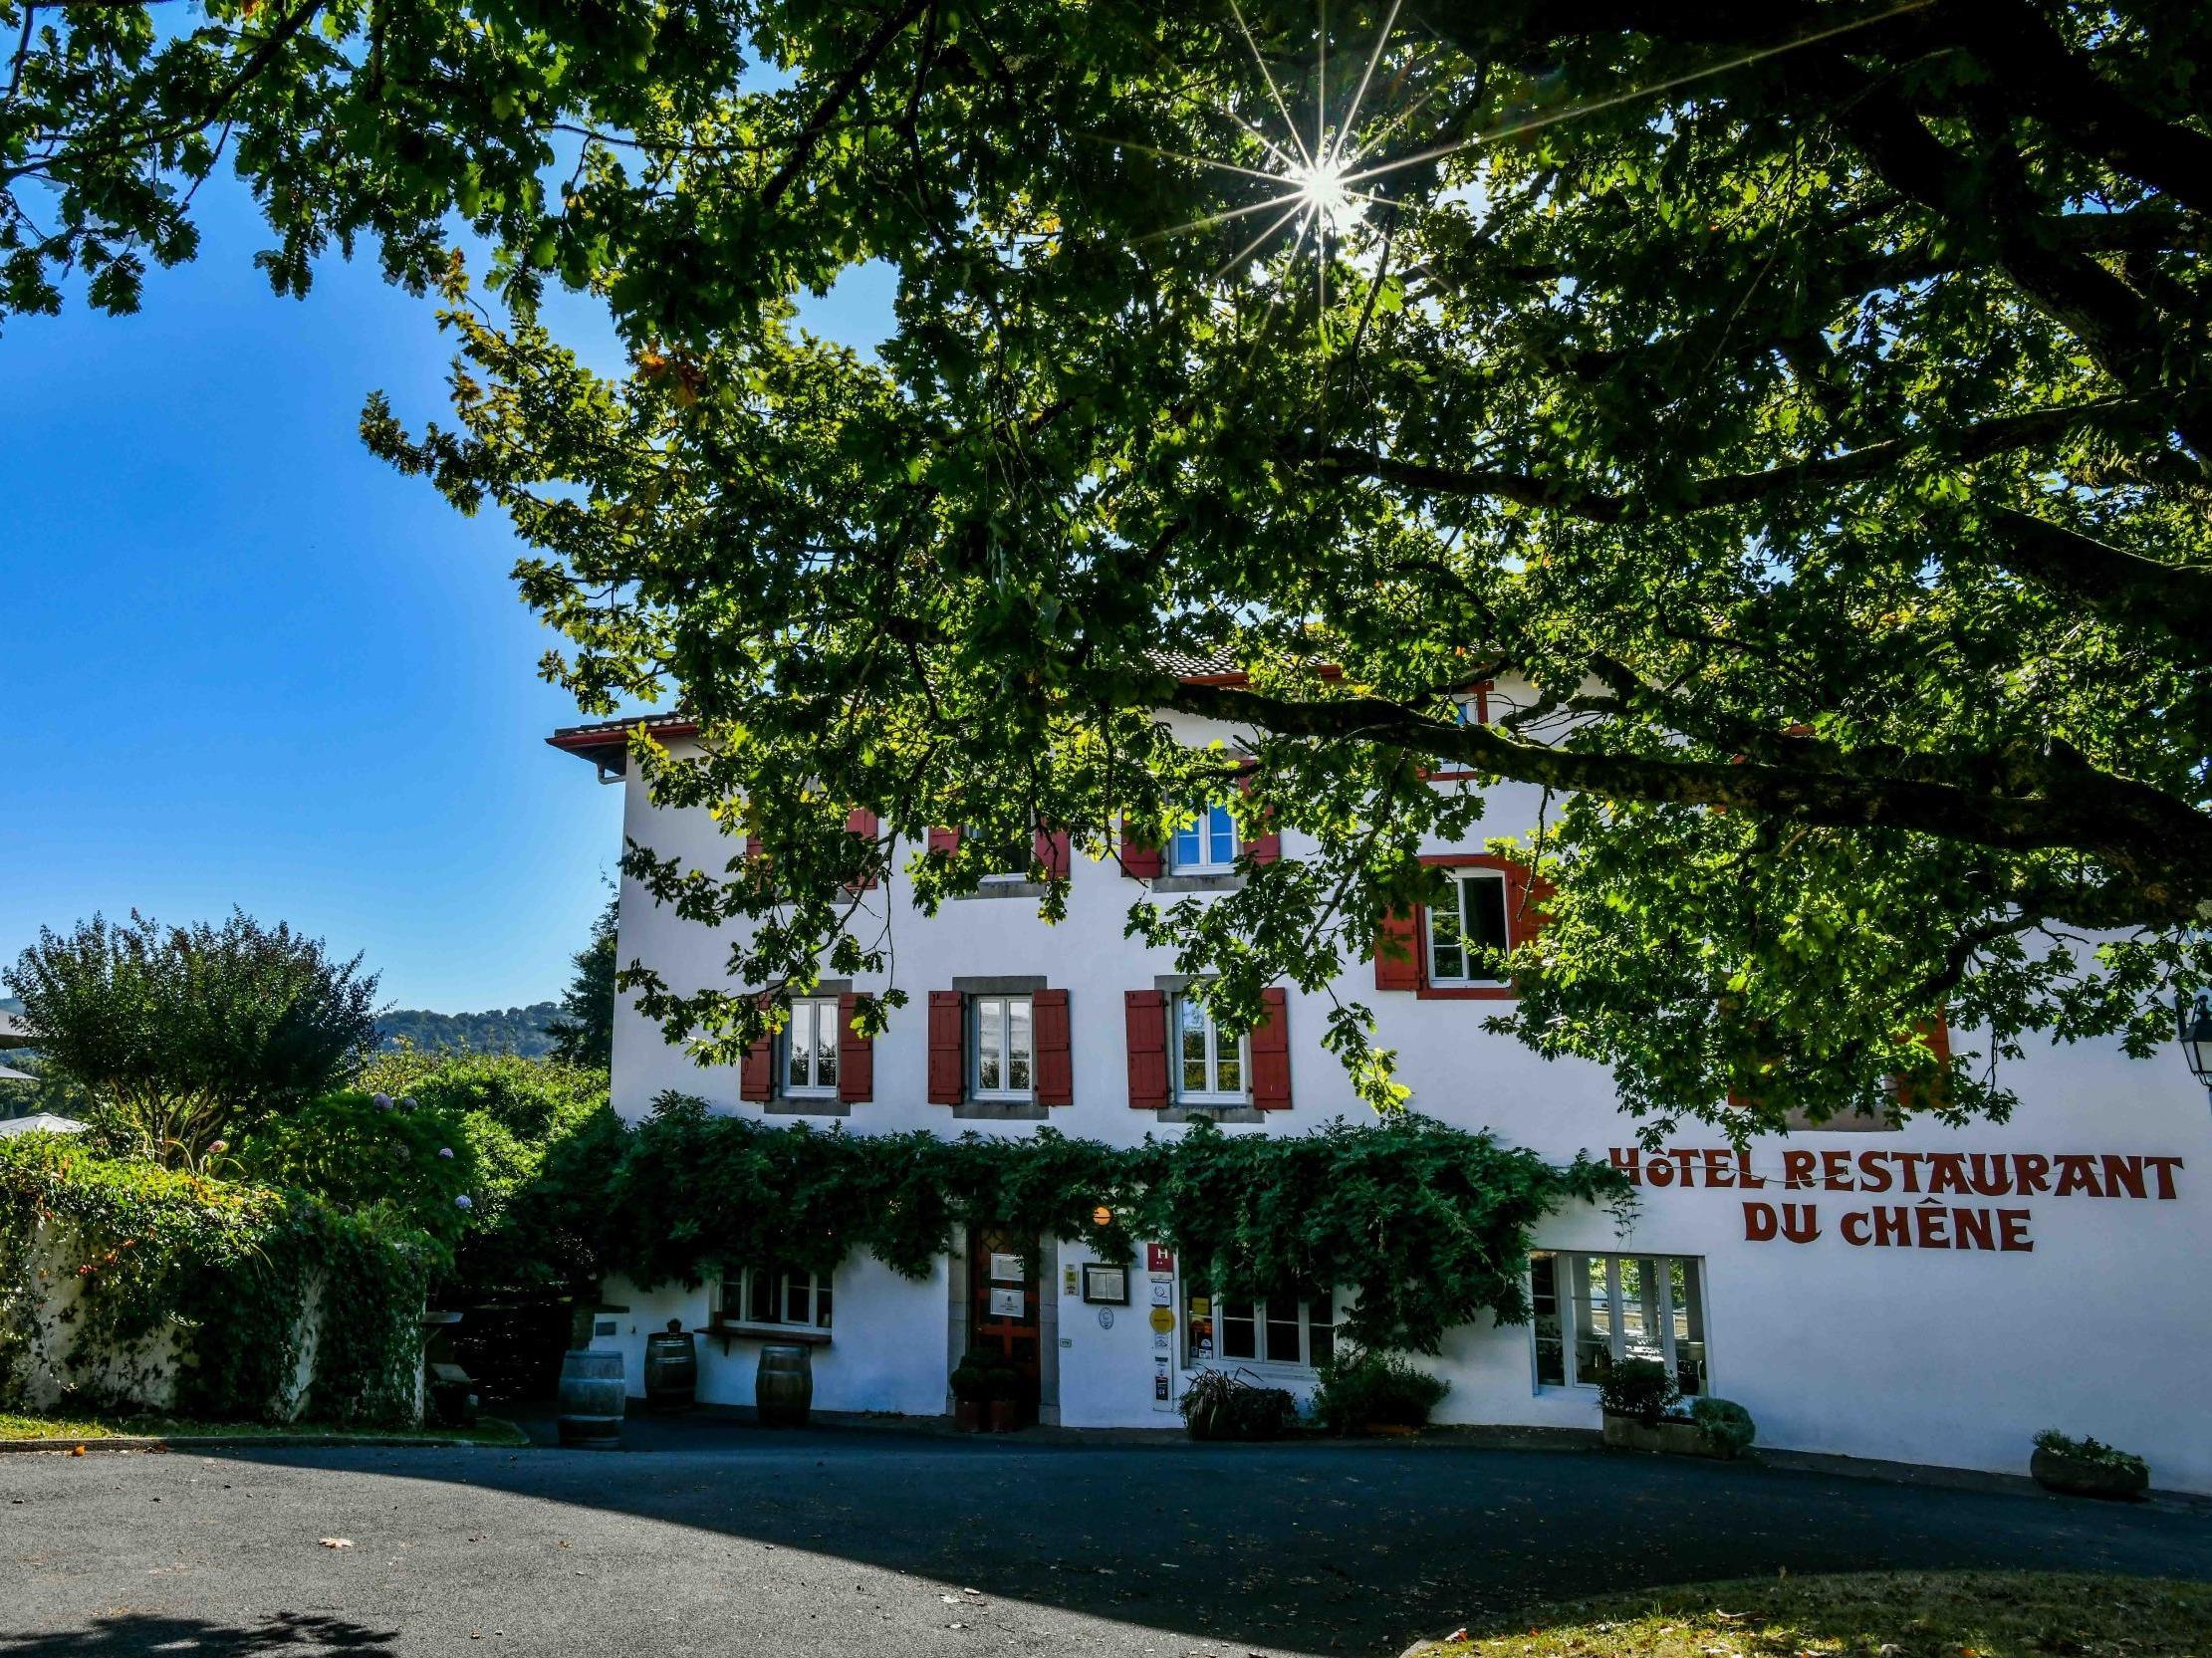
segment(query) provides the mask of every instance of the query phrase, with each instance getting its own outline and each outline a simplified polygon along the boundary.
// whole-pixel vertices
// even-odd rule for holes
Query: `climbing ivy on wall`
[[[1625,1206],[1629,1189],[1609,1166],[1580,1157],[1570,1166],[1414,1115],[1295,1136],[1228,1136],[1201,1122],[1176,1140],[1120,1148],[1044,1129],[1032,1136],[858,1135],[713,1115],[701,1100],[668,1093],[629,1135],[607,1187],[601,1261],[643,1285],[701,1279],[770,1260],[825,1273],[861,1250],[910,1278],[927,1275],[962,1224],[991,1224],[1024,1235],[1079,1239],[1107,1260],[1128,1261],[1136,1238],[1169,1242],[1219,1295],[1258,1295],[1300,1284],[1349,1286],[1356,1295],[1343,1316],[1347,1335],[1366,1347],[1435,1353],[1445,1331],[1485,1312],[1506,1323],[1529,1317],[1524,1281],[1531,1227],[1548,1212],[1574,1200]]]
[[[307,1409],[320,1421],[402,1424],[413,1416],[424,1296],[441,1253],[427,1236],[380,1215],[340,1215],[304,1197],[101,1154],[72,1138],[32,1133],[0,1142],[0,1407],[21,1408],[51,1391],[84,1408],[131,1408],[162,1402],[166,1377],[173,1372],[175,1409],[206,1418],[279,1421],[293,1414],[303,1345],[315,1323]]]

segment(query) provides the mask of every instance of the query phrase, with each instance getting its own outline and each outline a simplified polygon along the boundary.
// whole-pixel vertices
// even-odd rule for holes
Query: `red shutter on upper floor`
[[[1033,851],[1036,863],[1044,869],[1048,879],[1064,879],[1070,874],[1071,840],[1068,832],[1051,830],[1041,828],[1035,831]]]
[[[749,833],[746,839],[745,855],[748,860],[756,860],[764,857],[762,838],[756,833]]]
[[[1260,1023],[1252,1032],[1250,1042],[1253,1103],[1260,1109],[1288,1109],[1292,1103],[1290,1060],[1287,1025],[1287,992],[1277,986],[1263,991],[1264,1014]]]
[[[850,813],[845,827],[848,832],[870,842],[874,841],[878,833],[879,822],[875,814],[865,809],[856,808]],[[870,889],[877,883],[872,870],[858,883],[860,889]]]
[[[1375,988],[1384,991],[1420,991],[1424,982],[1421,921],[1417,915],[1392,915],[1385,916],[1378,933],[1375,960]]]
[[[1132,836],[1131,828],[1124,820],[1119,848],[1119,860],[1122,874],[1133,878],[1152,879],[1162,875],[1164,864],[1163,847],[1143,843]]]
[[[957,851],[961,836],[959,829],[931,828],[927,832],[927,852],[950,855]]]
[[[1166,997],[1158,990],[1132,990],[1124,992],[1129,1106],[1138,1109],[1160,1109],[1169,1103],[1169,1081],[1166,1043]]]
[[[929,1052],[928,1063],[928,1100],[936,1104],[958,1105],[965,1095],[965,995],[956,991],[932,991],[929,998],[928,1021]]]
[[[1073,1080],[1069,993],[1062,988],[1035,991],[1031,996],[1036,1066],[1036,1099],[1045,1106],[1064,1106],[1073,1104]]]
[[[860,1102],[872,1099],[872,1038],[856,1031],[853,1025],[868,998],[856,993],[846,993],[839,998],[839,1098],[848,1102]]]
[[[1263,812],[1261,819],[1260,830],[1245,843],[1245,852],[1254,863],[1266,864],[1279,860],[1281,853],[1281,832],[1272,828],[1272,812]],[[1240,788],[1249,795],[1251,785],[1250,776],[1240,780]]]

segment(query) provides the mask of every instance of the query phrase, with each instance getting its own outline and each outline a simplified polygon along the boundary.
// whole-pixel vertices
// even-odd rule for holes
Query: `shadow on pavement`
[[[325,1654],[353,1654],[360,1658],[394,1658],[395,1631],[376,1631],[341,1618],[310,1614],[280,1614],[248,1626],[224,1626],[197,1617],[123,1612],[100,1616],[87,1627],[67,1632],[12,1634],[0,1630],[0,1654],[7,1658],[132,1658],[149,1653],[229,1658],[233,1655],[279,1655],[283,1658],[318,1658]]]
[[[1546,1602],[1687,1582],[1884,1569],[2089,1571],[2212,1579],[2212,1514],[2192,1508],[2120,1507],[2007,1493],[1917,1488],[1794,1471],[1604,1453],[1341,1444],[1096,1446],[826,1428],[779,1432],[711,1418],[657,1423],[633,1437],[650,1451],[238,1451],[236,1459],[430,1482],[683,1528],[744,1543],[899,1572],[940,1585],[1182,1634],[1212,1652],[1270,1646],[1325,1652],[1395,1650],[1408,1638],[1516,1613]]]

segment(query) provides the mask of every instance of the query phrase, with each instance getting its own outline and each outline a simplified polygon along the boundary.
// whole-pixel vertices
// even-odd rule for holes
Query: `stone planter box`
[[[1605,1413],[1602,1425],[1603,1443],[1610,1448],[1650,1453],[1660,1453],[1728,1460],[1732,1454],[1729,1448],[1711,1441],[1701,1427],[1687,1419],[1663,1417],[1656,1425],[1647,1426],[1636,1417]]]
[[[2038,1448],[2031,1458],[2031,1474],[2040,1486],[2062,1494],[2109,1500],[2129,1501],[2141,1499],[2148,1485],[2147,1473],[2071,1457]]]

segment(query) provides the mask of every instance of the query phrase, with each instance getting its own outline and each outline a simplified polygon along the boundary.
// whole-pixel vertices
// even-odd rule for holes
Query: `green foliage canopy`
[[[328,957],[322,943],[235,913],[221,926],[164,927],[134,912],[126,925],[96,916],[62,937],[47,929],[0,977],[23,1001],[22,1021],[47,1066],[88,1090],[102,1121],[150,1159],[193,1167],[217,1142],[307,1102],[345,1078],[372,1044],[375,977]]]
[[[534,545],[523,592],[577,647],[556,670],[593,707],[665,692],[701,724],[703,760],[633,748],[660,803],[708,808],[768,859],[692,869],[632,848],[630,871],[687,917],[750,921],[722,992],[627,979],[672,1035],[729,1060],[768,1019],[752,996],[888,960],[844,898],[855,867],[941,823],[1002,844],[1042,819],[1110,856],[1118,814],[1154,829],[1207,801],[1317,837],[1218,901],[1132,915],[1241,1017],[1270,978],[1320,988],[1427,883],[1416,848],[1474,823],[1485,788],[1422,784],[1428,756],[1548,792],[1520,851],[1558,884],[1553,926],[1512,965],[1524,993],[1505,1025],[1544,1053],[1601,1059],[1653,1135],[1687,1113],[1739,1131],[1909,1098],[1952,1121],[2011,1109],[2005,1062],[2037,1031],[2150,1052],[2171,1033],[2171,994],[2203,982],[2212,873],[2205,352],[2203,16],[2169,6],[1449,6],[1388,35],[1375,8],[1250,7],[1262,68],[1229,13],[1095,5],[871,13],[798,65],[816,121],[774,161],[711,147],[717,133],[770,137],[789,94],[733,100],[654,201],[686,234],[617,260],[602,284],[636,347],[626,377],[596,377],[544,334],[459,310],[458,431],[409,436],[372,404],[369,440],[468,508],[495,500]],[[897,273],[897,329],[871,359],[794,330],[787,297],[870,258]],[[1293,143],[1337,144],[1354,145],[1363,217],[1267,234]],[[1398,1097],[1356,1003],[1338,1010],[1329,1036],[1376,1104]],[[1497,726],[1457,724],[1454,696],[1511,675],[1538,692]],[[1151,716],[1162,708],[1229,721],[1246,752],[1184,751]],[[966,855],[911,864],[925,906],[980,877]],[[1163,666],[1175,651],[1238,667],[1242,683],[1190,683]],[[1922,1034],[1943,1019],[1982,1034],[1947,1063]],[[842,831],[851,805],[879,814],[873,848]],[[1371,96],[1354,119],[1351,88],[1377,38]]]
[[[1228,1298],[1280,1294],[1286,1286],[1346,1286],[1356,1294],[1341,1315],[1344,1336],[1364,1347],[1436,1352],[1446,1331],[1486,1313],[1503,1322],[1526,1321],[1529,1229],[1547,1213],[1575,1200],[1625,1206],[1629,1188],[1611,1166],[1579,1158],[1566,1167],[1411,1113],[1298,1136],[1228,1136],[1202,1122],[1174,1140],[1123,1148],[1041,1129],[1033,1136],[942,1136],[925,1131],[861,1135],[776,1127],[710,1112],[701,1100],[668,1094],[638,1127],[599,1144],[616,1159],[590,1167],[605,1199],[597,1232],[600,1263],[643,1283],[690,1281],[772,1261],[826,1274],[861,1250],[908,1277],[924,1277],[951,1247],[955,1225],[993,1225],[1017,1236],[1073,1238],[1107,1260],[1129,1261],[1136,1238],[1170,1242],[1198,1281]]]
[[[1543,1052],[1603,1060],[1652,1133],[1687,1113],[1740,1129],[1887,1103],[1892,1074],[1952,1119],[2010,1109],[2003,1065],[2033,1032],[2151,1050],[2212,964],[2191,934],[2212,903],[2206,341],[2207,18],[2169,0],[1443,3],[1411,23],[1379,5],[956,4],[609,6],[558,19],[460,3],[215,8],[158,42],[143,8],[0,4],[27,41],[0,123],[0,181],[54,180],[65,208],[51,235],[11,219],[8,305],[47,307],[58,261],[100,271],[95,303],[132,303],[135,251],[189,253],[181,193],[230,132],[283,241],[271,275],[296,290],[322,238],[376,234],[393,275],[454,297],[457,429],[410,432],[373,400],[368,440],[469,509],[495,502],[533,545],[522,592],[575,646],[553,669],[593,708],[669,695],[701,722],[708,758],[678,765],[638,743],[655,796],[762,838],[776,873],[631,860],[649,890],[700,921],[751,920],[723,994],[630,980],[671,1033],[726,1061],[779,1015],[753,997],[885,962],[842,895],[856,872],[939,823],[1018,842],[1041,818],[1105,855],[1120,813],[1146,828],[1215,800],[1318,839],[1210,906],[1138,916],[1241,1018],[1270,978],[1323,986],[1425,881],[1414,850],[1475,822],[1483,789],[1423,786],[1428,756],[1552,792],[1539,844],[1560,893],[1509,1026]],[[871,358],[797,332],[791,300],[872,260],[896,275],[896,328]],[[627,373],[598,377],[531,321],[547,274],[602,295],[633,353]],[[448,211],[494,242],[503,314],[478,308],[441,250]],[[1538,701],[1489,728],[1456,723],[1454,695],[1504,676],[1534,683]],[[1397,1097],[1356,1003],[1330,1030],[1368,1098]],[[1150,717],[1162,707],[1231,721],[1250,752],[1184,752]],[[1981,1031],[1988,1064],[1943,1063],[1919,1033],[1937,1017]],[[913,866],[926,905],[980,877],[967,853]],[[1188,684],[1161,664],[1175,650],[1233,663],[1244,682]],[[1340,208],[1317,226],[1288,192],[1300,169]],[[844,833],[853,806],[878,814],[875,846]]]

